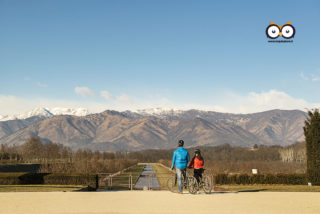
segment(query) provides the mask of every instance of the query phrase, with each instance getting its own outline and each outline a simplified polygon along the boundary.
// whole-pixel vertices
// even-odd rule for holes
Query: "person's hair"
[[[201,160],[203,160],[203,158],[200,152],[200,151],[196,153],[195,153],[193,158],[197,157],[196,156],[196,154],[198,154],[198,158]]]

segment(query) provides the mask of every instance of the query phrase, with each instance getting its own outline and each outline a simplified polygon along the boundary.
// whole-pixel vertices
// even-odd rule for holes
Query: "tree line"
[[[73,151],[69,148],[62,145],[50,142],[42,143],[39,137],[30,137],[23,145],[19,146],[14,145],[10,146],[2,144],[0,148],[0,161],[3,160],[14,161],[28,163],[38,163],[63,162],[67,162],[71,163],[83,160],[101,160],[124,159],[135,159],[141,162],[157,162],[162,159],[171,159],[174,149],[162,150],[157,149],[126,152],[111,152],[91,151],[90,149]],[[208,160],[217,161],[276,161],[281,160],[281,156],[278,150],[285,149],[279,146],[261,146],[254,148],[233,147],[228,144],[211,147],[196,147],[202,151],[202,155]],[[187,148],[192,157],[195,148]]]
[[[304,142],[298,142],[294,144],[283,148],[279,149],[279,153],[282,161],[285,162],[295,162],[306,163],[307,159],[306,148],[306,143]]]
[[[23,145],[19,146],[14,145],[10,146],[2,144],[0,148],[0,163],[25,163],[40,164],[40,168],[39,172],[50,173],[113,173],[138,163],[137,159],[128,158],[124,152],[107,152],[91,151],[90,149],[73,151],[69,148],[59,144],[48,142],[43,143],[39,137],[30,137]]]
[[[91,151],[90,149],[73,151],[69,148],[62,145],[50,142],[43,143],[39,137],[30,137],[22,146],[15,146],[1,145],[0,150],[0,162],[31,163],[36,163],[41,164],[40,172],[53,172],[57,173],[61,172],[72,173],[112,173],[123,169],[138,162],[160,162],[166,165],[170,165],[172,156],[174,149],[164,150],[155,149],[151,150],[124,152],[109,152]],[[206,161],[206,167],[218,172],[247,172],[253,168],[258,168],[267,171],[283,168],[280,172],[286,172],[295,169],[300,172],[305,170],[303,164],[290,165],[286,164],[279,164],[283,159],[283,151],[294,148],[302,149],[302,144],[297,144],[288,147],[272,146],[256,146],[252,148],[234,147],[227,144],[211,147],[197,147],[202,151],[202,155]],[[192,157],[195,148],[187,148]]]
[[[228,162],[241,161],[277,161],[281,160],[279,150],[283,147],[279,146],[262,146],[254,148],[233,147],[228,144],[219,145],[219,146],[187,148],[192,157],[196,148],[201,150],[201,154],[206,160],[215,161],[224,161]],[[136,159],[143,162],[157,162],[160,160],[171,160],[174,149],[168,150],[147,150],[131,152],[127,154],[128,157]]]

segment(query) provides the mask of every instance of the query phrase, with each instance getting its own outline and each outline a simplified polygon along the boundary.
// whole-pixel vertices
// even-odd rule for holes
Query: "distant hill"
[[[179,139],[184,139],[187,146],[213,146],[227,143],[234,146],[252,147],[254,144],[263,145],[278,145],[285,146],[304,139],[303,130],[304,121],[307,116],[305,112],[297,110],[273,110],[259,113],[249,114],[239,114],[221,113],[210,111],[190,110],[186,111],[176,110],[162,110],[156,109],[156,111],[144,110],[133,112],[129,111],[121,112],[110,110],[100,113],[81,116],[67,115],[54,115],[50,117],[38,116],[34,116],[28,119],[4,121],[0,122],[0,143],[20,145],[26,141],[29,136],[38,136],[44,140],[48,140],[68,146],[74,149],[83,148],[89,148],[95,150],[111,151],[124,150],[161,149],[167,149],[175,147]]]

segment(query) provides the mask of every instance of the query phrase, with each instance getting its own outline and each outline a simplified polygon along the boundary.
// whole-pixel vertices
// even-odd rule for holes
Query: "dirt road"
[[[43,213],[52,214],[103,214],[170,214],[205,214],[209,213],[230,214],[239,214],[243,213],[248,214],[288,214],[307,214],[311,213],[320,214],[320,193],[306,193],[258,192],[236,193],[214,193],[209,195],[201,194],[196,195],[184,194],[180,195],[164,191],[119,191],[117,192],[62,192],[40,193],[0,193],[0,213],[7,214],[45,214]]]

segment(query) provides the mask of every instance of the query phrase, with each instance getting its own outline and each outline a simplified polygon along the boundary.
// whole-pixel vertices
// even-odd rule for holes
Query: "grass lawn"
[[[279,185],[281,184],[273,185],[268,185],[259,184],[255,185],[219,185],[217,186],[218,192],[220,188],[224,191],[259,191],[278,192],[320,192],[320,186],[316,186],[298,185]]]
[[[69,185],[0,185],[0,192],[44,192],[63,191],[72,191],[79,190],[83,188],[85,188],[85,186]]]
[[[167,183],[168,177],[173,176],[175,173],[175,171],[172,171],[166,168],[161,165],[156,163],[153,163],[151,164],[158,180],[161,186],[162,191],[163,190],[167,190]]]

